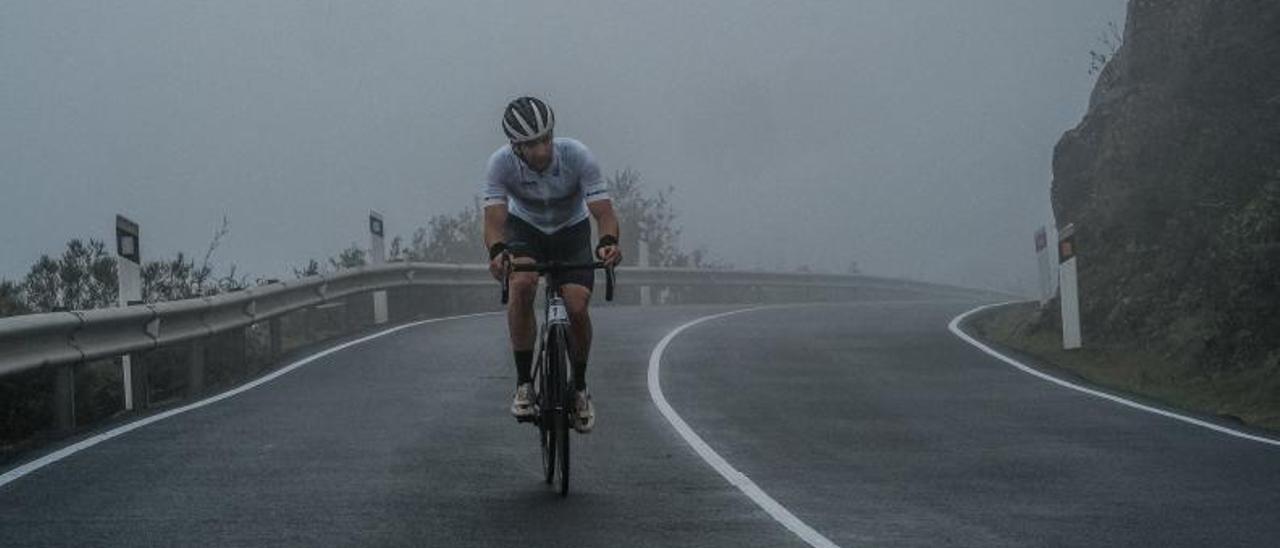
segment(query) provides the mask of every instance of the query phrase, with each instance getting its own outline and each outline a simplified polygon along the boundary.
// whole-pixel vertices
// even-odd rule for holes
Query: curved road
[[[542,483],[534,430],[505,415],[513,381],[501,317],[490,315],[418,325],[330,354],[253,390],[121,435],[0,487],[0,546],[548,546],[804,546],[803,542],[707,465],[672,428],[650,399],[646,375],[651,350],[669,331],[693,319],[741,307],[607,308],[595,311],[596,351],[589,376],[599,415],[596,433],[575,437],[573,491],[563,500]],[[661,386],[670,404],[713,449],[806,524],[840,546],[1269,545],[1280,535],[1280,449],[1228,436],[1054,386],[995,360],[948,333],[947,322],[977,302],[935,301],[814,305],[761,309],[703,322],[677,335],[661,356]]]

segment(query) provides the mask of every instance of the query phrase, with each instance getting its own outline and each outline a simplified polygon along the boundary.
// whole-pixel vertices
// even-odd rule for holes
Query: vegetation
[[[60,257],[41,256],[21,281],[0,280],[0,317],[28,313],[101,308],[116,305],[118,295],[115,260],[102,241],[73,239]],[[615,211],[619,216],[624,264],[639,264],[639,241],[648,241],[649,264],[656,267],[729,268],[729,264],[712,259],[704,247],[687,251],[681,247],[677,213],[672,205],[673,185],[651,193],[636,170],[625,169],[607,179]],[[149,303],[202,297],[240,290],[251,285],[246,275],[238,273],[233,264],[223,276],[217,276],[213,256],[231,229],[225,216],[199,261],[179,251],[174,257],[145,262],[141,270],[143,301]],[[429,217],[426,226],[415,229],[407,245],[400,235],[390,241],[388,260],[447,263],[473,263],[483,258],[483,212],[478,200],[454,214],[442,214]],[[323,262],[311,258],[303,268],[293,268],[294,276],[303,277],[336,270],[364,266],[368,261],[368,251],[354,244]],[[856,264],[850,264],[850,272],[856,271]]]
[[[104,308],[116,305],[118,298],[116,259],[110,254],[102,240],[71,239],[60,257],[41,256],[33,265],[27,275],[19,282],[0,280],[0,317],[28,313]],[[200,263],[180,252],[173,258],[145,262],[141,270],[143,302],[150,303],[199,297],[240,290],[249,285],[246,275],[238,275],[234,264],[224,276],[216,277],[212,258],[221,241],[229,232],[229,224],[225,217],[215,233]]]
[[[19,293],[22,297],[26,308],[35,311],[46,311],[100,308],[114,304],[117,297],[116,273],[114,260],[105,250],[105,245],[100,240],[90,240],[86,243],[78,238],[69,241],[63,255],[57,259],[44,255],[40,257],[22,282]]]
[[[619,218],[621,235],[620,242],[625,264],[639,264],[639,241],[649,241],[650,266],[702,268],[728,268],[727,264],[713,260],[703,247],[685,252],[679,245],[680,230],[676,222],[677,214],[670,201],[675,189],[670,186],[653,194],[645,188],[637,171],[628,169],[616,173],[607,179],[613,206]],[[428,219],[427,225],[415,230],[407,246],[399,235],[392,239],[388,256],[390,261],[412,261],[446,263],[476,263],[484,258],[483,231],[483,211],[478,199],[465,209],[452,214],[435,215]]]
[[[1110,389],[1195,412],[1280,431],[1280,398],[1280,366],[1212,371],[1173,359],[1151,346],[1091,343],[1078,350],[1066,351],[1061,348],[1060,324],[1055,320],[1056,308],[1040,309],[1037,303],[1021,303],[999,307],[982,313],[969,322],[964,329],[978,337],[1035,358],[1042,365]]]
[[[669,186],[653,194],[649,194],[641,181],[640,175],[636,170],[626,169],[608,178],[610,196],[620,221],[620,244],[626,264],[639,264],[639,241],[648,241],[650,266],[661,267],[706,268],[730,268],[728,264],[712,259],[704,248],[699,247],[691,251],[683,251],[679,241],[681,230],[676,222],[677,214],[671,202],[675,187]]]
[[[1123,43],[1123,35],[1119,27],[1113,20],[1107,23],[1107,29],[1099,35],[1098,40],[1101,45],[1099,50],[1089,50],[1090,62],[1089,75],[1094,75],[1101,74],[1103,69],[1118,51]]]

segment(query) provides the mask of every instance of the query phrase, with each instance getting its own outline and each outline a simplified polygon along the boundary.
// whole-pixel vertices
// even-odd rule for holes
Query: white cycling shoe
[[[513,400],[511,406],[511,414],[518,419],[532,417],[534,413],[530,396],[532,391],[532,383],[520,383],[513,396]]]
[[[576,431],[583,434],[588,433],[593,429],[595,420],[594,411],[594,407],[591,400],[591,396],[584,390],[575,392],[575,403],[576,419],[573,426]]]

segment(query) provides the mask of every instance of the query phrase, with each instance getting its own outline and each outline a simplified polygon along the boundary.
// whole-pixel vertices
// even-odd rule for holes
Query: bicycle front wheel
[[[545,368],[546,362],[540,355],[538,365],[534,368],[535,376],[535,385],[539,391],[534,397],[538,405],[537,414],[537,434],[539,439],[545,483],[549,484],[553,482],[556,466],[556,444],[554,420],[555,408],[552,389],[548,380],[549,376]]]
[[[555,431],[560,475],[559,494],[566,497],[569,491],[570,471],[570,434],[571,422],[577,418],[574,399],[570,384],[570,365],[566,333],[563,326],[553,330],[549,339],[555,342],[550,349],[555,357],[553,361],[557,363],[557,367],[553,368],[554,373],[551,377],[558,400],[556,407]]]
[[[558,414],[557,427],[557,432],[559,448],[558,452],[560,473],[560,482],[559,491],[561,496],[567,496],[569,488],[570,468],[570,443],[569,428],[571,411],[572,407],[566,407],[566,409]]]

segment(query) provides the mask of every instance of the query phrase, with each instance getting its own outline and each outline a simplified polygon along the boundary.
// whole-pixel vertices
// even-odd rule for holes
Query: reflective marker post
[[[1060,286],[1063,348],[1068,350],[1081,348],[1081,335],[1077,278],[1077,266],[1074,224],[1069,224],[1060,231],[1059,238],[1059,260],[1060,264],[1059,279]]]
[[[1035,233],[1035,246],[1039,269],[1040,301],[1041,308],[1045,307],[1053,296],[1052,277],[1051,267],[1047,243],[1047,229],[1042,225]]]
[[[121,215],[116,215],[116,222],[118,305],[122,307],[142,303],[142,291],[140,257],[140,232],[139,225]],[[135,385],[133,381],[133,370],[131,356],[127,354],[121,357],[125,410],[135,409]]]
[[[373,266],[385,263],[384,233],[383,215],[371,210],[369,217],[369,226],[371,237],[370,262]],[[374,325],[382,324],[388,322],[387,295],[385,289],[373,292]]]

